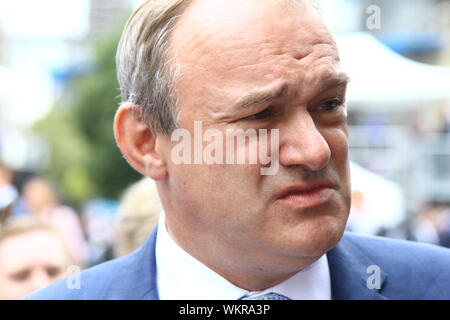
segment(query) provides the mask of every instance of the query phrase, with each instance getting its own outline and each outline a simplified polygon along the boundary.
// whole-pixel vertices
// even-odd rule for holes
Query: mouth
[[[303,208],[303,209],[315,207],[323,204],[329,201],[331,197],[336,190],[335,185],[325,182],[318,182],[305,185],[301,185],[291,186],[282,190],[279,194],[277,201],[287,205],[293,206],[297,208]]]

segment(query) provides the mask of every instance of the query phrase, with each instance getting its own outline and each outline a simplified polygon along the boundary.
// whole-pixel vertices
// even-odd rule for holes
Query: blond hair
[[[116,255],[121,256],[125,255],[133,251],[143,244],[146,240],[157,223],[162,209],[155,182],[148,178],[143,178],[138,182],[130,186],[124,193],[121,200],[119,211],[118,231],[115,251]]]
[[[0,229],[0,243],[9,238],[12,237],[37,231],[45,231],[53,234],[57,236],[57,238],[61,240],[61,242],[66,250],[67,254],[69,255],[68,251],[64,243],[64,241],[59,231],[54,227],[38,218],[33,217],[29,216],[23,216],[25,217],[11,218],[7,219],[3,225]]]

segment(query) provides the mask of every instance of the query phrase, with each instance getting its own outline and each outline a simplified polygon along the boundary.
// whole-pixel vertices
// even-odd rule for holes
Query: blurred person
[[[148,178],[144,178],[129,187],[124,193],[121,200],[119,210],[119,220],[117,224],[117,238],[115,250],[117,256],[124,256],[132,252],[145,243],[158,221],[159,214],[162,210],[156,186],[154,181]]]
[[[66,275],[66,270],[73,262],[62,238],[56,229],[38,219],[27,217],[22,217],[13,220],[9,219],[0,232],[0,300],[11,300],[18,299],[39,289],[61,278]]]
[[[448,102],[447,102],[442,106],[438,109],[438,114],[437,119],[438,117],[437,132],[439,132],[444,137],[446,137],[446,135],[450,134],[450,101]]]
[[[150,0],[144,2],[132,15],[122,35],[117,54],[118,77],[122,92],[122,103],[113,122],[117,144],[127,160],[138,172],[155,180],[163,208],[157,227],[144,245],[134,253],[81,272],[83,284],[80,290],[69,290],[62,281],[32,295],[28,299],[227,299],[273,300],[330,299],[450,299],[450,250],[438,247],[344,232],[350,208],[351,194],[348,154],[348,134],[345,95],[348,78],[341,67],[336,44],[312,0],[174,0],[156,1]],[[219,136],[215,156],[231,151],[219,143],[227,132],[270,132],[271,141],[258,141],[270,151],[269,160],[243,164],[201,161],[203,148],[212,147],[208,141],[196,141],[199,122]],[[186,136],[186,162],[172,155],[178,146],[177,136]],[[248,159],[250,141],[240,146]]]
[[[88,250],[80,220],[76,212],[71,208],[65,205],[61,205],[58,200],[55,192],[51,184],[46,180],[38,176],[27,181],[23,189],[23,197],[27,212],[52,225],[60,231],[76,263],[80,265],[84,265]]]
[[[81,217],[84,228],[86,232],[89,250],[88,266],[93,266],[112,259],[115,257],[114,246],[116,242],[114,229],[117,218],[118,206],[118,201],[99,198],[96,198],[86,203],[83,209]]]
[[[450,247],[450,208],[447,204],[430,202],[424,205],[423,209],[419,212],[412,223],[412,233],[416,241],[433,244],[446,247]]]
[[[447,104],[446,108],[444,110],[444,126],[443,133],[449,135],[450,135],[450,100]]]
[[[13,172],[6,166],[0,163],[0,222],[5,219],[6,219],[9,214],[9,211],[11,207],[18,198],[18,192],[16,188],[13,184]]]

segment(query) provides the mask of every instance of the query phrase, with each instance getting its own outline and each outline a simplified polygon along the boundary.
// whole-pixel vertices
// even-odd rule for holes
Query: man
[[[12,184],[13,178],[13,174],[9,168],[4,165],[0,161],[0,223],[5,220],[10,214],[11,209],[18,197],[18,193],[16,187]]]
[[[37,290],[42,288],[59,279],[65,276],[69,266],[73,263],[68,250],[65,246],[64,241],[56,230],[49,225],[30,217],[22,217],[12,220],[8,220],[3,227],[0,233],[0,300],[7,300],[18,299]]]
[[[115,135],[119,147],[130,164],[138,171],[156,181],[164,211],[158,227],[144,246],[131,255],[96,267],[80,274],[81,289],[71,291],[61,282],[29,298],[38,299],[357,299],[450,298],[449,252],[439,248],[347,234],[343,236],[350,205],[350,195],[345,97],[347,77],[341,68],[335,43],[312,2],[307,0],[194,0],[146,1],[133,15],[122,37],[117,58],[123,102],[115,117]],[[255,152],[268,147],[271,161],[249,161]],[[244,144],[230,144],[219,139],[230,133],[237,139],[244,137]],[[243,162],[230,161],[229,153],[243,152]],[[196,139],[203,130],[209,131],[209,138]],[[180,149],[181,137],[193,137]]]

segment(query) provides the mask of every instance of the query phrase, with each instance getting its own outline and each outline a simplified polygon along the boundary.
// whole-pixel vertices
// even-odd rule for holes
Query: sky
[[[55,36],[76,37],[81,35],[87,31],[89,22],[87,13],[89,8],[89,0],[25,0],[0,0],[0,21],[5,32],[19,36],[41,36],[50,37]]]
[[[25,126],[30,125],[36,120],[46,115],[50,109],[55,98],[55,91],[51,76],[52,68],[63,64],[68,57],[67,48],[63,45],[63,41],[69,39],[81,39],[89,29],[89,0],[0,0],[0,27],[9,39],[8,48],[7,70],[3,70],[0,76],[3,112],[3,117],[7,117],[10,124],[14,126]]]

